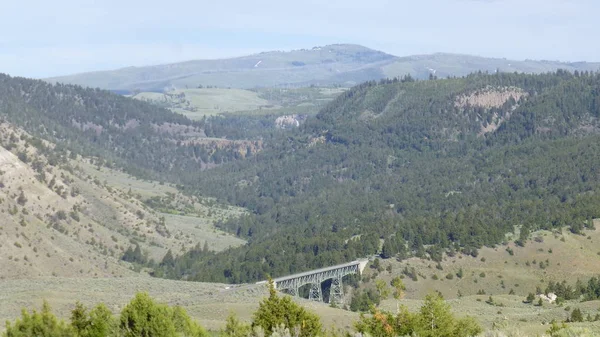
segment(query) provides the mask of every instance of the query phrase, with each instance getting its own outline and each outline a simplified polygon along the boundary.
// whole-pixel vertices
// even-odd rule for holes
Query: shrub
[[[60,320],[58,320],[54,314],[52,314],[51,309],[48,303],[44,300],[41,313],[39,313],[34,309],[30,314],[27,310],[23,309],[21,313],[21,318],[16,320],[14,323],[7,322],[6,326],[6,330],[3,336],[14,337],[47,336],[55,336],[68,337],[75,336],[75,334],[71,327]]]
[[[446,336],[474,336],[479,334],[483,331],[476,321],[470,317],[459,319],[455,317],[450,311],[450,307],[439,294],[434,293],[427,296],[424,304],[417,313],[410,313],[406,307],[402,306],[398,309],[397,315],[382,311],[372,308],[372,316],[361,316],[360,320],[355,324],[355,328],[361,335],[382,336],[394,336],[417,335],[423,337]]]
[[[23,190],[22,189],[17,199],[17,203],[22,206],[26,205],[27,199],[24,194]]]

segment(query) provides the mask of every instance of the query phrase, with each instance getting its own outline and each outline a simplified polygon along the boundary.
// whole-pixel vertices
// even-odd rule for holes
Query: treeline
[[[208,337],[209,335],[203,328],[190,318],[182,307],[172,307],[157,303],[147,293],[138,293],[123,309],[119,316],[115,317],[105,304],[99,304],[90,310],[78,302],[71,312],[70,319],[68,323],[58,319],[52,312],[48,303],[44,301],[41,312],[22,310],[20,318],[13,322],[7,322],[6,330],[1,336],[8,337],[29,337],[34,336],[57,337],[110,337],[114,336],[133,337],[153,336],[160,337]]]
[[[195,249],[174,259],[176,268],[164,268],[156,273],[169,277],[208,281],[248,282],[324,266],[378,253],[388,257],[418,256],[439,259],[444,252],[477,255],[478,248],[499,244],[505,240],[505,234],[520,225],[522,236],[534,230],[568,227],[576,233],[592,223],[588,220],[600,216],[599,142],[600,74],[573,74],[560,71],[552,74],[533,75],[513,74],[475,74],[464,78],[424,81],[414,81],[409,78],[362,84],[342,94],[313,118],[248,161],[238,161],[196,175],[185,188],[191,192],[197,190],[251,210],[254,214],[219,223],[219,227],[248,240],[248,245],[218,254],[199,256]],[[518,99],[509,99],[501,106],[488,108],[456,104],[458,96],[502,88],[518,88],[528,95]],[[485,134],[480,133],[490,116],[506,116],[496,131]],[[378,240],[384,240],[383,253],[379,248]]]
[[[553,293],[557,296],[556,301],[560,303],[566,300],[571,300],[592,301],[600,299],[600,277],[591,277],[587,283],[578,279],[574,285],[569,284],[565,279],[561,282],[549,281],[547,287],[542,291],[542,287],[537,287],[536,292],[538,294],[548,294]],[[532,292],[529,296],[534,296]]]
[[[233,315],[229,316],[225,327],[221,331],[209,333],[190,317],[182,307],[172,307],[155,302],[147,293],[139,293],[124,307],[119,316],[115,316],[103,303],[89,310],[78,302],[71,312],[69,323],[58,319],[52,312],[48,303],[44,302],[41,312],[22,310],[21,317],[14,322],[8,322],[3,337],[29,337],[34,336],[57,337],[204,337],[219,335],[225,337],[276,336],[292,336],[305,337],[350,335],[350,333],[333,329],[326,331],[320,321],[320,317],[298,305],[288,296],[279,296],[270,282],[269,287],[269,296],[261,301],[249,324],[240,321]],[[468,337],[477,335],[483,330],[473,318],[457,318],[451,313],[449,305],[438,295],[429,295],[418,313],[410,313],[406,307],[401,306],[396,319],[393,314],[376,310],[372,317],[361,316],[360,320],[355,323],[355,332],[376,337],[408,335],[417,334],[421,336],[445,336]]]

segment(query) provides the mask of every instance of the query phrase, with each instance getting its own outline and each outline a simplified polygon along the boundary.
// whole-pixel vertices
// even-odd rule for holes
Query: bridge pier
[[[320,302],[324,301],[323,300],[322,297],[321,282],[317,281],[311,284],[311,288],[309,294],[309,300]]]
[[[343,298],[344,300],[343,291],[342,277],[333,277],[330,289],[329,302],[331,304],[339,305],[343,304]]]

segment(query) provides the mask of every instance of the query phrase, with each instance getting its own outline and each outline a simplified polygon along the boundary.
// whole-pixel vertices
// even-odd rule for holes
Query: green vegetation
[[[56,143],[57,147],[49,148],[39,141],[31,141],[42,154],[48,154],[52,163],[64,163],[68,157],[67,149],[72,152],[71,156],[78,154],[90,157],[99,157],[98,166],[116,166],[124,168],[129,172],[141,177],[152,177],[161,180],[168,178],[173,164],[180,170],[197,170],[204,164],[215,163],[219,164],[254,152],[246,150],[249,144],[215,140],[211,142],[198,142],[190,141],[203,136],[204,121],[194,122],[183,116],[151,104],[127,98],[105,91],[66,85],[51,85],[41,81],[11,77],[0,73],[0,116],[5,120],[25,129],[30,135]]]
[[[269,281],[269,297],[261,302],[258,309],[253,316],[253,321],[251,326],[254,328],[259,327],[264,331],[266,336],[271,336],[278,327],[282,326],[289,331],[296,329],[300,330],[293,335],[301,337],[308,337],[320,335],[322,332],[322,328],[319,317],[312,313],[308,312],[303,308],[296,304],[289,296],[279,297],[277,294],[272,281]]]
[[[2,337],[19,337],[42,336],[55,337],[62,336],[66,337],[75,336],[74,331],[64,322],[59,320],[52,314],[51,309],[48,303],[44,301],[41,312],[34,310],[30,313],[27,310],[23,309],[21,313],[21,318],[16,320],[14,323],[7,322],[5,331]]]
[[[591,179],[600,163],[598,136],[595,132],[600,114],[600,74],[559,72],[545,75],[476,74],[463,78],[415,82],[411,77],[360,85],[344,93],[297,130],[287,134],[284,141],[274,142],[252,160],[235,162],[216,169],[199,173],[185,188],[190,191],[197,189],[251,210],[252,214],[220,223],[219,227],[248,240],[249,245],[220,254],[198,258],[193,251],[178,257],[174,267],[160,272],[168,277],[207,281],[245,282],[263,279],[269,274],[278,276],[347,261],[379,252],[380,239],[385,238],[385,257],[428,257],[438,260],[442,254],[456,252],[476,256],[480,247],[496,245],[506,240],[505,234],[519,228],[522,237],[535,230],[589,225],[589,219],[599,216],[598,180]],[[518,100],[510,95],[496,103],[460,104],[462,97],[501,97],[507,88],[522,94]],[[499,118],[504,119],[494,131],[483,132]]]
[[[119,318],[115,318],[111,312],[104,304],[100,304],[88,312],[87,308],[77,302],[71,313],[70,325],[56,318],[47,302],[44,302],[41,313],[34,311],[30,313],[23,308],[21,318],[12,323],[8,322],[3,337],[27,337],[34,336],[57,337],[107,337],[111,336],[138,337],[152,336],[161,337],[208,337],[207,332],[190,318],[182,307],[171,307],[157,303],[145,293],[138,293],[122,311]]]
[[[547,286],[544,291],[545,294],[554,293],[557,297],[557,302],[561,302],[575,299],[585,301],[592,301],[600,299],[600,277],[593,277],[588,280],[587,284],[580,280],[577,280],[574,286],[569,284],[564,280],[561,282],[549,281]],[[527,300],[529,300],[528,296]]]
[[[404,336],[416,335],[426,337],[476,336],[482,332],[482,328],[471,318],[464,318],[458,319],[451,313],[450,308],[438,294],[431,294],[426,297],[425,302],[418,313],[410,313],[406,307],[400,307],[396,315],[373,308],[370,316],[361,315],[361,319],[355,326],[357,331],[363,334],[367,334],[374,337],[381,337]]]
[[[90,310],[78,302],[71,312],[69,324],[55,317],[49,306],[45,301],[41,312],[23,310],[21,317],[14,322],[7,322],[6,330],[1,336],[8,337],[32,336],[61,337],[106,337],[110,336],[139,337],[151,336],[206,337],[210,334],[187,315],[183,308],[159,304],[146,293],[137,293],[133,299],[123,308],[119,316],[114,316],[108,308],[102,303]],[[355,330],[360,333],[369,333],[372,337],[385,336],[408,335],[416,333],[420,336],[474,336],[483,330],[472,318],[455,318],[446,302],[439,295],[428,295],[418,313],[412,313],[404,306],[400,307],[396,317],[390,313],[372,309],[372,316],[361,315],[360,320],[355,323]],[[272,283],[269,283],[269,296],[260,303],[249,324],[240,321],[233,313],[228,317],[225,328],[218,335],[227,337],[264,336],[279,336],[283,335],[304,337],[338,335],[335,331],[328,332],[323,329],[319,316],[305,309],[296,303],[288,296],[280,297],[276,292]]]
[[[68,161],[73,152],[99,158],[95,164],[122,167],[140,176],[151,177],[173,184],[191,197],[211,197],[249,210],[238,217],[217,221],[216,226],[249,242],[244,246],[215,253],[199,245],[184,254],[177,251],[153,270],[153,275],[179,279],[227,282],[248,282],[293,273],[381,253],[383,258],[405,259],[414,256],[440,262],[444,256],[478,256],[481,248],[506,243],[507,258],[518,255],[529,243],[530,232],[568,227],[574,236],[594,227],[590,219],[600,216],[596,169],[599,165],[600,74],[559,72],[540,75],[476,73],[465,78],[419,81],[409,76],[362,84],[342,93],[298,128],[282,132],[255,132],[251,143],[202,137],[225,132],[215,117],[195,122],[155,106],[100,91],[65,85],[51,86],[38,81],[2,77],[2,116],[40,138],[47,137],[58,144],[52,151],[33,141],[58,162]],[[459,268],[448,268],[438,282],[453,282],[460,278]],[[148,203],[169,212],[178,210],[161,197]],[[415,281],[426,281],[419,271],[408,268],[405,275]],[[479,283],[489,282],[493,275],[478,269]],[[102,180],[90,177],[99,187]],[[76,219],[66,214],[64,222]],[[63,188],[60,196],[70,194]]]
[[[247,90],[235,89],[203,88],[198,88],[194,89],[185,89],[169,91],[164,93],[146,92],[135,94],[133,98],[153,103],[185,115],[191,119],[200,119],[204,116],[215,115],[228,112],[231,113],[241,111],[257,110],[270,107],[270,103],[259,97],[257,93]]]

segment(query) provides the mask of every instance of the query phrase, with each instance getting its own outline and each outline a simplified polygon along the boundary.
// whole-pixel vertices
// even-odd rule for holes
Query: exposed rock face
[[[509,119],[512,111],[517,108],[520,100],[527,97],[529,94],[520,88],[514,87],[489,87],[459,96],[455,99],[454,105],[459,108],[473,107],[487,109],[500,108],[509,102],[510,106],[510,110],[500,114],[494,111],[491,119],[486,123],[482,123],[481,131],[477,135],[482,136],[488,133],[496,131],[503,122]]]
[[[502,87],[498,88],[488,87],[487,88],[473,92],[469,94],[462,95],[456,98],[455,103],[455,107],[464,107],[469,106],[487,108],[497,108],[501,107],[512,98],[513,98],[516,104],[522,97],[526,97],[528,93],[519,88],[515,87]]]
[[[283,129],[287,129],[297,127],[300,125],[300,121],[302,118],[298,115],[294,114],[292,115],[287,115],[278,117],[275,121],[275,126],[278,128]]]

